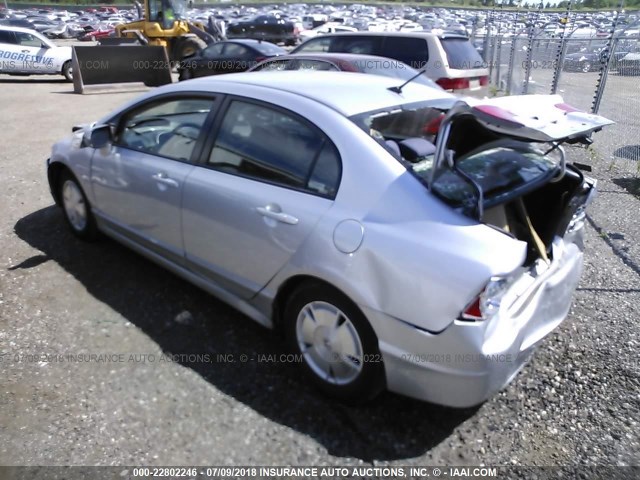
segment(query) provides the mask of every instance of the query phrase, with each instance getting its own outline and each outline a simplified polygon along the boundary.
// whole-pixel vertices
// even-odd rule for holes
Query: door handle
[[[27,53],[30,51],[28,49],[24,49],[20,51],[23,53]]]
[[[165,172],[160,172],[153,175],[152,176],[153,179],[158,182],[172,187],[176,187],[176,189],[179,185],[177,181],[169,177],[168,176]]]
[[[275,211],[272,206],[267,206],[265,207],[257,207],[256,210],[259,213],[264,216],[286,224],[292,225],[296,225],[299,220],[293,216],[279,211]]]

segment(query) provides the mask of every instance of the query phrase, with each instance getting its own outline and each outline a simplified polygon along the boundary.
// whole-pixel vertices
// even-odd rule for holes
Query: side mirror
[[[110,125],[100,125],[93,128],[91,132],[90,139],[90,143],[91,147],[98,149],[102,148],[112,142],[112,134]]]

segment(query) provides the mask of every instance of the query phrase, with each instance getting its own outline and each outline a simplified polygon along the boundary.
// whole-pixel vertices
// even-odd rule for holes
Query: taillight
[[[480,294],[476,299],[469,304],[461,314],[461,319],[466,320],[475,321],[479,320],[483,320],[483,316],[480,307]]]
[[[263,56],[258,56],[260,57],[256,57],[254,62],[256,63],[256,64],[261,62],[267,59],[267,57]]]
[[[479,321],[488,320],[494,317],[500,309],[501,303],[503,298],[513,283],[514,278],[510,276],[508,277],[492,277],[482,292],[467,305],[460,315],[460,320],[473,321]]]
[[[470,82],[468,78],[441,78],[437,80],[436,79],[436,83],[446,90],[457,90],[468,89],[470,86]]]
[[[489,77],[487,76],[483,76],[479,78],[480,86],[487,86],[489,83]]]

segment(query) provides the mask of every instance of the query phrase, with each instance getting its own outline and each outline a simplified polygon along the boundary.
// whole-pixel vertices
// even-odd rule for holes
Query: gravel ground
[[[217,300],[112,241],[84,244],[69,234],[49,195],[44,166],[52,142],[69,133],[71,125],[95,119],[136,94],[131,92],[77,96],[70,85],[54,79],[0,77],[0,163],[0,206],[0,354],[0,465],[480,465],[638,465],[640,456],[640,377],[638,309],[640,302],[640,198],[630,193],[639,183],[631,173],[578,150],[574,158],[594,166],[593,175],[599,179],[600,196],[590,211],[585,271],[569,317],[544,343],[531,362],[506,389],[476,409],[453,410],[386,393],[368,405],[356,408],[333,403],[299,381],[293,366],[258,356],[283,352],[279,338]],[[115,362],[45,362],[29,359],[28,354],[75,355],[108,353]],[[188,355],[207,353],[219,360],[211,363],[189,361]],[[236,363],[224,363],[218,355],[234,355]],[[245,353],[251,359],[243,364],[236,359]]]

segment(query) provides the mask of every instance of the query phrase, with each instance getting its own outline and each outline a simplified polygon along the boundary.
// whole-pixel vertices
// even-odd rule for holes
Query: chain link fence
[[[606,129],[606,133],[595,135],[593,148],[598,158],[627,173],[640,174],[640,37],[621,34],[613,35],[613,30],[603,36],[578,37],[571,32],[572,16],[568,15],[567,27],[556,35],[535,34],[532,26],[527,32],[516,36],[501,33],[473,38],[475,45],[481,47],[484,59],[489,68],[491,90],[494,95],[543,94],[557,93],[562,96],[565,102],[582,110],[599,114],[616,121],[615,125]],[[531,26],[535,23],[536,12],[530,12],[528,16]]]

